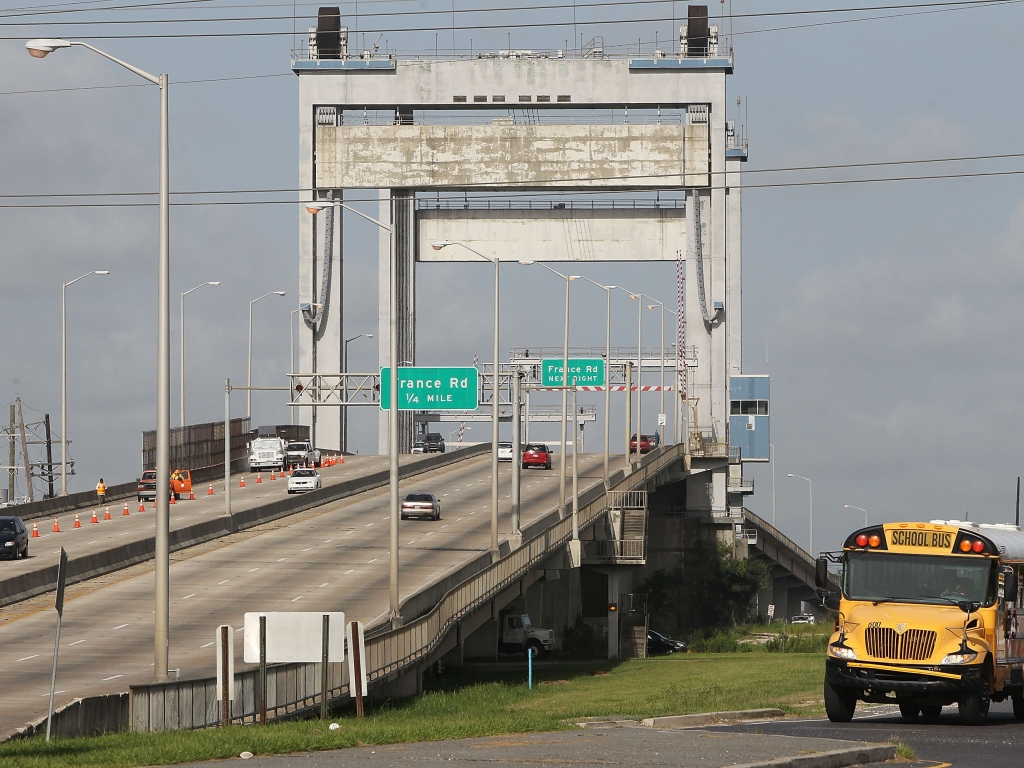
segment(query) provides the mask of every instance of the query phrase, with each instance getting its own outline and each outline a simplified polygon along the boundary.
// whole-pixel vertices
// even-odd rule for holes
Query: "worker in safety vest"
[[[106,494],[107,488],[104,482],[103,478],[100,478],[98,484],[97,482],[96,490],[98,501],[101,505],[105,502],[106,498]]]

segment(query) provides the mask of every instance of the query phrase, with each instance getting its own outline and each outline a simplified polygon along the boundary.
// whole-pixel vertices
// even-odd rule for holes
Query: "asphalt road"
[[[386,488],[324,506],[322,514],[278,521],[259,534],[227,538],[222,545],[171,565],[170,669],[181,669],[181,677],[200,677],[215,674],[214,639],[216,626],[227,623],[238,629],[237,662],[240,670],[242,615],[248,611],[345,611],[348,617],[370,623],[388,610],[388,493]],[[125,691],[130,684],[152,681],[153,572],[146,572],[71,599],[65,604],[56,705],[84,696]],[[485,551],[489,545],[490,457],[484,456],[403,484],[402,492],[431,491],[443,502],[441,522],[411,520],[401,522],[401,595],[403,599]],[[0,625],[0,679],[4,684],[0,703],[0,735],[10,731],[46,713],[56,613],[49,607]],[[522,513],[524,526],[547,513],[557,504],[558,469],[523,472]],[[601,482],[602,457],[592,454],[580,461],[581,490]],[[501,464],[501,536],[509,529],[511,465]],[[0,615],[19,610],[16,604],[0,610]]]
[[[60,533],[53,532],[53,518],[27,522],[30,531],[34,521],[38,524],[40,538],[31,538],[29,544],[30,558],[13,561],[0,561],[0,580],[38,569],[41,563],[51,565],[62,546],[71,557],[87,555],[127,543],[152,537],[155,526],[153,502],[147,503],[145,512],[139,512],[139,503],[133,499],[127,500],[129,516],[123,514],[125,501],[109,504],[111,520],[105,520],[105,507],[94,507],[79,511],[80,528],[74,528],[75,513],[62,513],[56,517],[61,529]],[[223,513],[225,505],[224,483],[223,479],[212,484],[216,494],[208,496],[209,482],[194,488],[196,499],[183,499],[170,507],[170,529],[175,530]],[[237,512],[287,497],[287,478],[269,481],[270,473],[261,474],[262,483],[256,484],[256,474],[245,474],[246,488],[238,487],[243,474],[232,476],[232,510]],[[319,470],[325,487],[363,475],[387,469],[388,457],[374,456],[347,457],[345,464]],[[93,509],[97,511],[98,524],[91,523]],[[415,461],[421,457],[407,457],[407,461]]]
[[[725,726],[710,726],[702,730],[721,733],[750,733],[879,742],[901,741],[914,748],[917,762],[904,765],[951,766],[955,768],[1020,768],[1024,763],[1020,745],[1024,737],[1024,723],[1018,723],[1013,719],[1011,703],[992,703],[986,725],[975,727],[959,725],[956,706],[945,707],[938,723],[926,722],[919,718],[909,721],[902,718],[895,706],[878,707],[860,712],[851,723],[831,723],[826,719],[781,720],[754,724],[740,724]]]

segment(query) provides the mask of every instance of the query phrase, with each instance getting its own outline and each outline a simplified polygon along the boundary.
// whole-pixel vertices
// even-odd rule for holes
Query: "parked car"
[[[424,454],[424,446],[423,441],[416,441],[413,446],[411,453],[414,454]]]
[[[28,558],[29,535],[26,527],[20,517],[14,516],[2,516],[0,520],[0,557],[15,559],[19,557]]]
[[[803,624],[814,625],[816,622],[814,616],[809,614],[798,614],[790,617],[790,624]]]
[[[408,494],[402,503],[400,519],[404,520],[414,517],[441,520],[441,503],[432,493],[417,492]]]
[[[293,471],[288,480],[287,490],[289,494],[305,491],[316,490],[322,487],[322,481],[318,472],[313,468],[301,468]]]
[[[653,436],[649,435],[641,435],[640,446],[640,453],[643,454],[648,453],[656,444]],[[630,448],[631,452],[635,452],[637,448],[637,435],[633,434],[630,439]]]
[[[510,442],[499,442],[498,447],[498,461],[506,461],[510,462],[513,461],[513,444]]]
[[[664,653],[668,654],[675,653],[687,653],[688,647],[685,641],[671,639],[653,630],[648,630],[647,635],[647,654],[650,655]]]
[[[445,453],[446,449],[443,437],[440,433],[428,433],[424,436],[423,443],[423,453]]]
[[[540,466],[547,469],[551,469],[552,465],[551,459],[552,455],[547,445],[543,444],[536,443],[529,444],[525,447],[522,458],[522,468],[527,468],[531,466]]]

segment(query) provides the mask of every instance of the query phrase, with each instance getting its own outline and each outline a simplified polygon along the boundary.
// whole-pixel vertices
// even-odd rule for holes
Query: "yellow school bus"
[[[990,525],[953,521],[891,523],[859,529],[846,538],[842,553],[829,558],[842,564],[842,590],[837,621],[827,649],[824,697],[828,718],[834,722],[851,721],[858,701],[897,704],[904,718],[937,718],[945,705],[957,703],[961,722],[976,725],[985,720],[991,702],[1012,698],[1015,719],[1024,722],[1024,627],[1018,633],[1019,579],[1024,557],[1024,531],[1013,525]],[[817,581],[820,589],[828,588],[827,559],[817,560]]]

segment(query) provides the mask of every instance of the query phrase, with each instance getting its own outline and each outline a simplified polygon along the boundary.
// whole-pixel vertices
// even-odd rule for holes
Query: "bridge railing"
[[[482,607],[569,541],[572,535],[572,516],[565,516],[523,543],[520,547],[449,590],[432,610],[405,625],[366,638],[367,677],[371,684],[384,682],[428,657],[460,621]],[[196,680],[181,680],[133,686],[130,690],[130,728],[137,732],[203,728],[217,725],[220,721],[215,677]],[[319,703],[320,664],[281,664],[268,667],[267,701],[268,719],[284,717]],[[659,447],[647,455],[641,465],[615,482],[611,491],[632,489],[644,484],[683,456],[683,445]],[[232,719],[236,722],[252,722],[259,712],[258,669],[235,675],[236,696],[232,706]],[[348,695],[347,665],[331,665],[329,671],[328,700]],[[586,528],[608,510],[607,494],[602,494],[579,510],[579,527]]]

